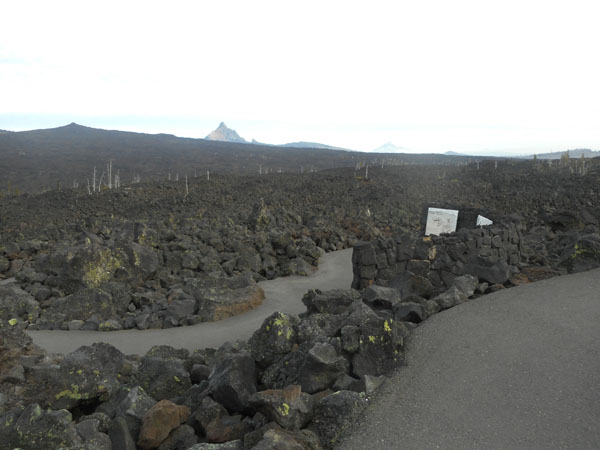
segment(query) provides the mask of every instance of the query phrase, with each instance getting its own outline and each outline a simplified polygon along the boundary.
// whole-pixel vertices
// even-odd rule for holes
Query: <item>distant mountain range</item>
[[[279,146],[285,147],[302,148],[315,148],[319,149],[340,150],[350,150],[344,148],[332,146],[324,144],[317,143],[311,142],[300,141],[298,142],[288,143]]]
[[[124,185],[141,178],[142,182],[152,180],[176,180],[185,177],[202,177],[208,170],[211,176],[226,173],[254,174],[275,172],[302,173],[302,168],[310,167],[316,171],[340,167],[355,168],[357,161],[368,159],[364,153],[315,147],[315,143],[295,143],[287,147],[241,142],[231,142],[177,137],[169,134],[150,134],[91,128],[72,123],[59,128],[0,133],[0,193],[6,193],[9,187],[24,192],[37,192],[61,186],[65,189],[76,185],[85,191],[95,168],[100,178],[109,161]],[[401,155],[404,162],[415,164],[455,164],[454,157],[429,154]],[[232,138],[232,134],[224,132],[221,136]],[[295,145],[309,145],[313,148],[300,148]],[[220,131],[226,131],[223,123]]]
[[[271,145],[281,147],[304,148],[324,149],[333,150],[350,150],[344,148],[336,147],[318,143],[301,141],[278,145],[274,144],[268,144],[253,140],[249,142],[243,138],[234,130],[226,126],[225,122],[221,122],[217,128],[207,135],[205,139],[209,140],[226,142],[241,143],[248,143],[256,145]]]
[[[581,158],[582,155],[586,158],[600,157],[600,151],[594,151],[590,149],[574,149],[568,150],[569,158]],[[530,155],[523,157],[525,159],[533,159],[534,157],[538,159],[560,159],[565,152],[563,150],[558,152],[553,152]]]

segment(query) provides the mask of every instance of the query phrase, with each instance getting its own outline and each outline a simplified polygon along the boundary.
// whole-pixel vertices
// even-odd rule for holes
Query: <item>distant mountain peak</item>
[[[396,146],[396,145],[391,142],[388,142],[378,147],[370,152],[377,153],[401,153],[406,152],[406,148]]]
[[[221,122],[218,127],[205,137],[205,139],[210,140],[243,143],[247,143],[247,141],[240,136],[235,130],[228,128],[224,122]]]
[[[93,129],[73,122],[69,123],[69,124],[49,130],[53,130],[60,133],[79,134],[90,132]]]

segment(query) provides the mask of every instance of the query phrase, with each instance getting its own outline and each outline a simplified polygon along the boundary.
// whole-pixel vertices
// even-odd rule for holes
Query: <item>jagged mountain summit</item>
[[[214,130],[204,138],[208,140],[241,143],[247,143],[247,141],[238,134],[235,130],[228,128],[224,122],[221,122],[217,129]]]

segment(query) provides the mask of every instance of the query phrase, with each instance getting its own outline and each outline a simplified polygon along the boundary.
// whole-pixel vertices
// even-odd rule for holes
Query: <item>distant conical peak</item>
[[[218,127],[208,135],[207,135],[205,139],[210,140],[223,141],[228,142],[247,143],[247,141],[237,134],[235,130],[228,128],[224,122],[221,122]]]

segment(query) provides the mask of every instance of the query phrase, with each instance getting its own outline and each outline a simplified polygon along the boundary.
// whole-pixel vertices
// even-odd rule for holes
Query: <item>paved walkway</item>
[[[361,422],[338,448],[345,450],[381,449],[424,450],[440,449],[447,450],[600,450],[600,268],[593,271],[559,277],[501,291],[464,304],[434,316],[415,330],[408,343],[405,365],[389,380],[367,410]]]
[[[339,288],[350,288],[352,279],[351,249],[324,254],[319,261],[319,269],[309,277],[296,276],[284,277],[259,283],[265,292],[265,299],[260,306],[246,313],[217,322],[203,323],[197,325],[160,330],[129,330],[110,332],[80,331],[30,331],[29,334],[35,343],[49,352],[68,353],[83,345],[90,345],[95,342],[108,342],[126,354],[143,354],[154,345],[168,345],[178,348],[186,348],[192,351],[199,348],[216,347],[227,341],[238,339],[248,339],[255,330],[259,328],[265,318],[276,311],[297,314],[306,310],[301,298],[310,289],[317,288],[323,290]]]

